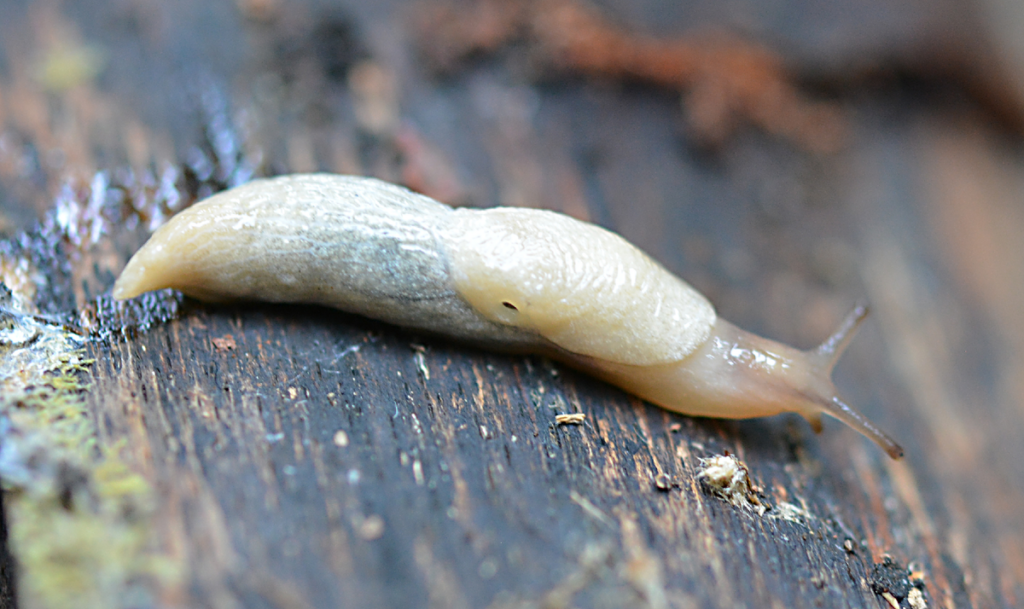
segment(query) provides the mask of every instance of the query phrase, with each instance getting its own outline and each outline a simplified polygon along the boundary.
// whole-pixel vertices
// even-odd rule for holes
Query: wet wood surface
[[[175,568],[139,583],[144,595],[111,598],[109,606],[281,607],[872,607],[1016,607],[1024,603],[1024,249],[1024,150],[1014,126],[1015,95],[979,70],[991,48],[963,48],[965,22],[985,28],[968,5],[907,3],[881,27],[871,27],[878,3],[862,0],[845,15],[815,14],[797,0],[766,7],[740,2],[728,13],[716,3],[602,2],[597,8],[619,28],[667,38],[732,27],[778,55],[799,94],[836,109],[845,133],[838,149],[824,154],[741,115],[720,140],[709,141],[672,88],[547,65],[527,35],[481,51],[440,75],[430,70],[427,4],[258,1],[12,2],[0,6],[0,227],[10,242],[50,211],[66,184],[86,196],[104,183],[125,184],[144,175],[172,176],[170,188],[186,199],[258,175],[311,170],[376,175],[456,204],[544,206],[620,232],[710,297],[722,316],[742,327],[805,348],[820,342],[858,300],[868,300],[874,313],[837,367],[836,384],[848,400],[902,443],[907,456],[899,462],[832,420],[818,436],[796,416],[735,422],[674,415],[543,358],[493,354],[322,308],[183,301],[176,319],[123,333],[107,318],[107,334],[90,342],[87,403],[100,446],[119,446],[156,493],[150,545]],[[107,223],[102,237],[69,253],[66,299],[42,304],[44,311],[95,310],[147,230],[143,223]],[[743,460],[769,509],[763,513],[720,500],[698,478],[702,459],[727,452]],[[923,58],[929,45],[952,50],[945,69]],[[583,424],[557,424],[556,414],[585,413]]]

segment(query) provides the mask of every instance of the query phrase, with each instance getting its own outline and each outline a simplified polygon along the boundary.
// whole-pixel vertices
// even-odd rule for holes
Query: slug
[[[895,460],[903,451],[892,439],[840,399],[830,379],[832,369],[868,310],[858,306],[831,337],[815,349],[803,351],[748,333],[720,318],[704,296],[621,237],[602,228],[554,212],[522,208],[456,209],[392,184],[365,177],[313,174],[258,180],[212,196],[171,218],[130,260],[113,287],[113,298],[126,299],[155,289],[172,288],[207,302],[250,299],[323,305],[505,351],[542,353],[581,369],[664,408],[690,415],[724,418],[749,418],[796,411],[820,432],[822,414],[829,414],[874,441]]]

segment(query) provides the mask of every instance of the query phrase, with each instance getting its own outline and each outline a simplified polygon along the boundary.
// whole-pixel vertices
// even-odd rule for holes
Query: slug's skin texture
[[[455,210],[436,201],[382,181],[360,177],[313,174],[254,181],[206,199],[172,218],[133,256],[114,286],[113,297],[123,299],[170,286],[198,299],[210,301],[251,300],[325,305],[396,324],[496,346],[527,349],[537,341],[535,336],[512,327],[496,324],[476,313],[454,290],[441,244],[444,227],[450,223]]]
[[[535,331],[568,352],[609,362],[645,366],[680,361],[706,341],[717,314],[706,298],[619,236],[604,229],[551,211],[518,208],[458,209],[446,232],[445,246],[454,286],[474,309],[493,322]]]
[[[803,351],[750,334],[718,318],[708,299],[616,234],[554,212],[517,208],[455,209],[397,186],[370,178],[312,173],[259,180],[216,195],[173,217],[132,257],[113,289],[114,298],[123,299],[168,286],[205,301],[248,300],[319,304],[504,350],[544,353],[576,366],[670,410],[701,416],[743,418],[797,412],[820,431],[822,413],[838,418],[882,446],[894,459],[902,455],[901,447],[840,400],[830,380],[831,369],[867,311],[862,306],[852,313],[836,333],[815,350]]]

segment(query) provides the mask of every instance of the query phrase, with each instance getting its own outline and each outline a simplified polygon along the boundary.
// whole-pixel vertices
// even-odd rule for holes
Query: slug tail
[[[168,287],[174,287],[174,278],[178,270],[174,262],[180,259],[176,252],[166,252],[164,247],[160,244],[146,243],[130,260],[116,281],[111,293],[115,300],[125,300],[147,292]]]
[[[115,300],[125,300],[139,295],[147,291],[144,280],[145,268],[140,269],[138,265],[134,265],[129,264],[124,270],[118,278],[112,290],[112,295]]]

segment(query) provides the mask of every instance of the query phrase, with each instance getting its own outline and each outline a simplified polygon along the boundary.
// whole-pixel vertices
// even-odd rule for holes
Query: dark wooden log
[[[958,80],[931,68],[920,49],[942,46],[973,13],[960,4],[906,5],[883,32],[863,25],[885,2],[862,0],[842,16],[817,19],[800,0],[777,5],[807,18],[792,24],[775,13],[715,15],[720,3],[692,2],[690,9],[637,0],[600,4],[612,28],[686,40],[696,26],[754,24],[765,36],[744,38],[741,50],[782,40],[777,77],[807,102],[829,104],[846,128],[839,151],[818,154],[753,108],[739,114],[723,140],[700,141],[680,110],[679,91],[550,61],[549,48],[522,30],[440,76],[430,73],[429,4],[239,1],[234,2],[4,3],[0,8],[0,230],[0,277],[16,297],[29,291],[37,319],[4,302],[5,323],[89,335],[83,356],[96,360],[1,398],[0,463],[11,557],[0,564],[0,602],[21,607],[879,607],[1015,607],[1024,602],[1024,385],[1024,311],[1020,142],[1012,132],[1013,100],[962,75],[985,63],[987,49],[958,47]],[[855,302],[866,297],[874,313],[836,370],[842,394],[905,445],[906,458],[898,462],[831,420],[818,437],[796,416],[736,422],[673,415],[544,358],[493,354],[322,308],[252,303],[214,306],[163,293],[120,307],[108,298],[115,275],[161,215],[252,176],[293,171],[364,173],[400,182],[452,203],[529,205],[556,209],[617,230],[709,296],[722,316],[748,329],[806,348],[822,340]],[[723,501],[699,476],[702,459],[728,453],[746,463],[757,503]],[[536,23],[550,3],[516,3]],[[559,424],[557,414],[585,413],[582,424]],[[78,411],[88,416],[71,434],[59,435]],[[22,259],[38,274],[11,271]],[[828,39],[826,27],[851,35]],[[883,79],[889,67],[906,78]]]

